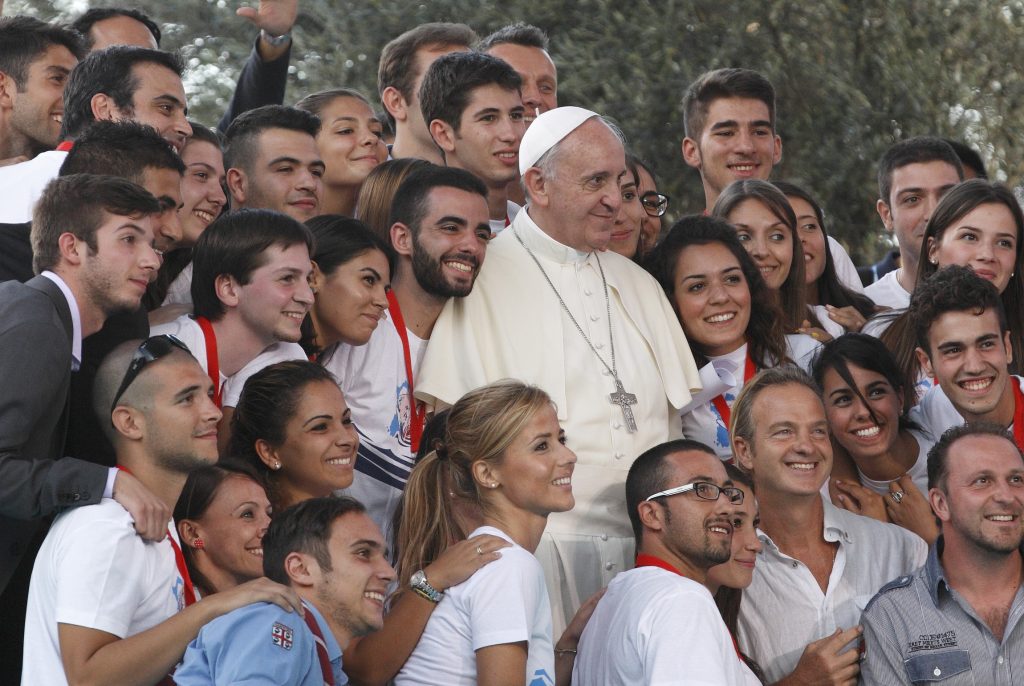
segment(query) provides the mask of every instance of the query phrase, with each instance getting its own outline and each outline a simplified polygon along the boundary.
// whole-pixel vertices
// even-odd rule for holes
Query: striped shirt
[[[928,682],[949,686],[970,685],[999,686],[1024,683],[1024,631],[1021,627],[1021,617],[1024,612],[1024,590],[1019,586],[1010,609],[1002,642],[998,641],[987,625],[958,593],[948,585],[940,560],[942,537],[932,547],[925,565],[910,575],[902,576],[885,586],[869,604],[862,617],[866,650],[861,670],[861,683],[882,686]]]

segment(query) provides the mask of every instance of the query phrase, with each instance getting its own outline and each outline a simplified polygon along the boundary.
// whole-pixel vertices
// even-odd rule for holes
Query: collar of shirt
[[[939,594],[940,584],[947,592],[951,592],[941,561],[944,543],[941,533],[937,540],[930,548],[923,570],[923,574],[929,595],[937,608],[939,604]],[[1019,549],[1020,554],[1024,556],[1024,543]]]
[[[72,321],[72,371],[77,371],[81,365],[82,353],[82,328],[80,312],[74,295],[67,283],[57,274],[49,270],[41,272],[41,276],[48,278],[58,286],[68,303]]]
[[[519,211],[511,227],[517,231],[525,244],[538,256],[561,264],[586,262],[593,253],[589,252],[582,252],[558,242],[540,228],[531,218],[528,207],[525,211]]]
[[[823,540],[830,542],[839,542],[845,544],[853,543],[853,537],[842,517],[841,511],[822,497],[824,513],[823,522]],[[763,543],[777,555],[782,555],[778,547],[763,530],[758,529],[758,536]]]
[[[329,660],[333,664],[338,662],[342,656],[342,650],[325,618],[313,604],[307,601],[303,601],[303,606],[307,612],[311,612],[315,620],[319,626],[323,634]]]

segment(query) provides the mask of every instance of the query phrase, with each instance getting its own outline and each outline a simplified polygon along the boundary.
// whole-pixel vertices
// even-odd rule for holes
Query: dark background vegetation
[[[667,0],[624,3],[619,0],[441,0],[418,2],[395,0],[300,0],[287,102],[327,86],[353,86],[376,99],[376,66],[381,46],[403,31],[425,21],[461,21],[469,24],[482,36],[511,21],[524,20],[547,30],[560,77],[560,103],[583,105],[611,116],[621,124],[633,149],[657,168],[663,190],[673,197],[670,217],[702,209],[703,197],[697,173],[684,165],[678,152],[683,132],[679,104],[684,87],[704,70],[729,66],[753,67],[769,76],[778,91],[778,129],[784,140],[784,158],[774,177],[802,181],[825,205],[831,232],[845,242],[860,264],[879,256],[889,244],[873,208],[876,200],[875,163],[892,142],[916,134],[934,134],[962,139],[981,151],[993,178],[1015,185],[1024,171],[1018,140],[1024,117],[1024,85],[1017,65],[1024,54],[1023,4],[972,0],[904,0],[731,2],[719,0]],[[132,0],[126,3],[151,15],[164,27],[163,48],[180,50],[191,65],[187,85],[193,117],[208,124],[216,124],[255,34],[249,22],[236,16],[237,0]],[[7,0],[5,14],[28,12],[46,19],[71,17],[89,4],[80,0]]]

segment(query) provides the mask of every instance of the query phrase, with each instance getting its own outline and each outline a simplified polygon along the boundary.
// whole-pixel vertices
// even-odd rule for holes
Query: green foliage
[[[547,29],[560,76],[560,103],[587,106],[618,120],[636,153],[656,166],[663,190],[673,197],[670,214],[675,217],[704,208],[699,176],[682,162],[679,152],[682,130],[679,102],[685,86],[705,69],[737,65],[762,71],[773,81],[779,93],[779,131],[784,141],[784,159],[774,176],[803,182],[820,200],[828,213],[830,229],[863,262],[876,258],[887,244],[873,208],[877,197],[874,165],[891,142],[911,135],[932,134],[963,139],[981,151],[993,178],[1017,181],[1024,171],[1016,137],[1024,122],[1024,80],[1011,58],[1024,50],[1021,0],[1000,3],[981,0],[822,0],[818,2],[726,2],[707,0],[639,0],[628,5],[610,0],[510,0],[486,4],[467,0],[365,0],[346,4],[335,0],[303,0],[294,38],[288,102],[321,88],[343,85],[376,94],[376,65],[382,45],[403,31],[425,21],[464,21],[482,35],[512,21],[523,20]],[[256,34],[248,22],[234,15],[236,0],[136,0],[131,4],[155,17],[165,28],[164,48],[181,50],[192,67],[187,86],[194,115],[206,123],[215,123],[232,91],[235,78]],[[6,14],[28,10],[46,19],[63,14],[81,0],[68,0],[56,7],[41,0],[7,0]]]

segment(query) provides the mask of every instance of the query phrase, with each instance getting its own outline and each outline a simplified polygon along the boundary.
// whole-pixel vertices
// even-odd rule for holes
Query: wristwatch
[[[410,585],[413,590],[422,597],[436,604],[440,602],[444,596],[443,592],[439,591],[429,584],[423,570],[418,570],[410,577]]]
[[[271,47],[278,47],[290,40],[290,34],[286,33],[276,36],[272,36],[265,30],[261,30],[261,36]]]

